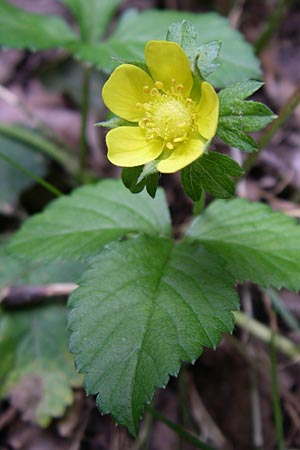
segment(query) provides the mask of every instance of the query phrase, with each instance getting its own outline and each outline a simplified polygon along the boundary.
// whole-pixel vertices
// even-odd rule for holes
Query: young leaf
[[[81,37],[84,42],[96,42],[102,37],[105,32],[112,16],[122,0],[60,0],[70,8],[76,17],[78,21],[80,29]]]
[[[75,48],[78,42],[78,39],[66,22],[58,17],[52,16],[45,16],[38,14],[27,12],[3,0],[0,1],[0,45],[10,47],[23,49],[38,50],[54,48],[66,48],[71,50]]]
[[[159,190],[155,199],[151,199],[146,193],[141,193],[134,196],[125,188],[119,180],[105,180],[95,185],[87,186],[75,190],[71,196],[64,196],[53,202],[44,212],[26,221],[22,229],[15,234],[9,246],[10,251],[34,260],[53,259],[83,259],[97,254],[105,244],[131,233],[141,232],[152,235],[163,234],[170,235],[170,223],[169,214],[163,191]]]
[[[214,258],[198,245],[182,244],[176,245],[172,240],[153,237],[141,236],[124,242],[111,243],[93,260],[91,269],[84,274],[79,287],[70,297],[69,327],[71,331],[70,350],[76,354],[76,364],[79,371],[85,374],[85,386],[88,394],[98,394],[97,403],[102,413],[112,413],[117,423],[127,426],[131,434],[136,435],[144,404],[151,400],[155,387],[165,386],[170,375],[177,375],[180,368],[180,361],[194,361],[199,357],[203,346],[214,347],[220,342],[222,332],[231,332],[233,327],[232,311],[238,308],[237,295],[232,288],[233,280]]]
[[[75,373],[73,359],[67,351],[66,308],[61,305],[48,305],[42,307],[16,312],[5,312],[0,309],[0,352],[1,356],[0,377],[0,397],[10,397],[12,402],[22,411],[25,418],[44,426],[48,425],[52,417],[59,417],[64,413],[65,409],[73,400],[72,386],[80,386],[81,378]]]
[[[185,168],[181,172],[181,180],[185,193],[194,201],[198,201],[201,197],[203,190],[216,197],[221,198],[229,198],[234,196],[235,189],[235,185],[231,178],[232,177],[240,177],[244,172],[241,166],[236,161],[225,155],[215,152],[209,152],[204,154],[197,160],[193,163]]]
[[[257,151],[257,143],[245,133],[257,131],[264,127],[276,117],[270,109],[262,103],[243,100],[261,87],[262,83],[254,81],[249,81],[244,83],[239,83],[223,90],[219,94],[220,108],[217,134],[227,143],[232,146],[248,152]]]
[[[27,145],[16,140],[10,139],[4,136],[0,135],[0,153],[7,156],[26,169],[38,176],[42,177],[46,174],[47,166],[47,162],[45,157]],[[0,211],[5,211],[7,207],[10,203],[16,203],[22,191],[34,184],[34,180],[28,176],[20,172],[14,167],[3,159],[0,157]]]
[[[102,70],[109,73],[118,65],[117,61],[112,59],[112,56],[127,60],[138,61],[144,59],[144,47],[146,42],[152,39],[165,39],[170,23],[185,20],[192,23],[197,31],[198,37],[197,47],[207,42],[215,40],[222,41],[222,46],[218,60],[220,66],[208,79],[214,86],[223,87],[236,81],[261,77],[261,73],[258,60],[255,56],[251,47],[244,39],[240,33],[232,29],[228,20],[214,13],[196,14],[184,12],[147,10],[139,13],[133,12],[123,15],[115,30],[105,42],[97,44],[82,44],[77,51],[77,56],[96,65]]]
[[[195,219],[187,233],[186,241],[195,240],[202,243],[207,249],[225,261],[227,270],[239,281],[249,280],[264,287],[268,287],[272,285],[277,288],[285,287],[292,290],[300,290],[300,229],[294,220],[281,213],[272,211],[268,206],[258,203],[251,203],[242,199],[235,199],[230,201],[217,200],[211,204],[203,214]]]

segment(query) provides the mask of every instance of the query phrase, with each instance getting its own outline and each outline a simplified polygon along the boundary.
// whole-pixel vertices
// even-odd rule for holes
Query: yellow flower
[[[166,41],[149,41],[145,48],[145,58],[150,75],[140,68],[129,64],[122,64],[114,71],[104,86],[102,92],[104,103],[116,115],[128,121],[133,122],[132,126],[123,126],[110,130],[107,135],[108,158],[113,164],[124,167],[134,167],[156,160],[158,172],[171,173],[179,170],[188,165],[201,156],[209,142],[215,134],[218,122],[219,106],[218,97],[212,86],[207,82],[197,82],[193,87],[193,77],[188,59],[182,48],[177,43]]]

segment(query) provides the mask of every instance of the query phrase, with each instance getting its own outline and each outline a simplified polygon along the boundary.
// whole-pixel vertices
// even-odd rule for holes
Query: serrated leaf
[[[183,48],[191,63],[193,66],[197,51],[197,32],[193,24],[185,20],[180,21],[182,22],[176,22],[170,25],[168,29],[166,39],[177,43]]]
[[[222,124],[222,126],[218,126],[217,135],[225,142],[229,145],[233,147],[250,153],[258,151],[258,146],[255,140],[244,132],[240,130],[233,130],[227,127]]]
[[[209,152],[204,154],[200,158],[190,165],[185,168],[181,171],[181,181],[187,195],[191,197],[193,201],[198,201],[201,197],[203,190],[216,197],[221,198],[229,198],[234,196],[235,189],[235,185],[230,177],[239,177],[245,172],[238,163],[228,156],[215,152]]]
[[[80,29],[82,40],[86,42],[96,42],[103,36],[112,17],[117,7],[118,7],[122,0],[59,0],[64,3],[71,9],[78,21]]]
[[[54,48],[63,48],[74,49],[78,42],[78,39],[66,22],[55,16],[45,16],[38,14],[27,12],[3,0],[0,1],[0,45],[10,47],[22,49],[39,50]]]
[[[111,36],[104,43],[81,45],[77,52],[77,56],[94,64],[102,70],[109,73],[119,64],[111,57],[123,58],[129,60],[144,60],[144,47],[147,41],[154,39],[165,39],[168,28],[172,22],[187,20],[193,24],[198,34],[197,47],[207,42],[218,40],[223,42],[219,57],[220,67],[207,79],[217,87],[224,87],[236,81],[261,77],[258,59],[254,55],[253,50],[240,33],[232,29],[228,20],[214,13],[196,14],[184,12],[148,10],[142,12],[128,13],[123,16]]]
[[[232,311],[238,307],[238,298],[232,287],[233,280],[211,255],[198,245],[182,244],[176,245],[172,240],[153,237],[142,236],[123,242],[110,244],[92,263],[91,269],[85,273],[77,290],[73,292],[70,301],[71,312],[69,318],[69,326],[72,332],[69,349],[76,354],[77,369],[85,375],[85,386],[88,393],[98,394],[97,403],[102,413],[112,413],[117,423],[127,426],[131,434],[135,435],[145,402],[150,402],[155,386],[162,387],[167,383],[170,375],[177,375],[181,361],[194,361],[199,357],[203,346],[215,347],[220,340],[222,332],[231,332],[233,327]]]
[[[47,166],[47,161],[45,157],[27,145],[16,140],[10,139],[4,136],[0,135],[0,211],[5,212],[9,204],[15,204],[23,190],[24,190],[34,184],[34,180],[18,170],[2,158],[1,159],[1,154],[10,158],[26,169],[38,176],[42,177],[46,174]]]
[[[197,68],[199,69],[200,73],[205,79],[215,71],[219,67],[219,63],[215,61],[218,57],[221,49],[222,41],[212,41],[207,43],[200,46],[197,50]]]
[[[141,232],[152,235],[164,234],[170,235],[170,221],[169,214],[163,191],[159,190],[155,199],[151,199],[146,193],[141,193],[134,196],[123,186],[121,180],[104,180],[97,184],[79,188],[74,191],[71,196],[64,196],[52,202],[50,206],[46,208],[45,212],[37,215],[26,221],[21,230],[15,234],[9,246],[9,251],[15,254],[22,255],[33,260],[70,259],[83,259],[97,254],[105,244],[131,233]]]
[[[72,357],[67,351],[66,308],[62,305],[49,305],[20,312],[8,312],[0,309],[0,352],[1,356],[0,375],[0,397],[11,397],[12,402],[21,409],[25,418],[37,423],[42,426],[47,426],[53,417],[59,417],[64,413],[65,409],[73,400],[72,386],[80,386],[81,378],[75,372]]]
[[[223,90],[218,94],[220,103],[219,120],[217,133],[221,139],[230,145],[245,151],[251,152],[257,150],[257,145],[253,139],[245,133],[249,132],[257,131],[269,124],[276,116],[266,105],[258,102],[248,101],[243,100],[261,87],[262,83],[254,81],[249,81],[244,83],[239,83]]]
[[[187,233],[187,240],[196,240],[201,243],[210,251],[225,261],[227,270],[239,281],[249,280],[264,287],[274,286],[278,288],[285,287],[292,290],[300,290],[300,228],[293,219],[281,213],[272,211],[268,206],[258,203],[254,203],[241,199],[236,199],[229,201],[218,200],[212,203],[202,215],[196,218]]]

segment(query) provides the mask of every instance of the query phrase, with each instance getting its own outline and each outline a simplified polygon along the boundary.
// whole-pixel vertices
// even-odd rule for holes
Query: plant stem
[[[82,181],[83,177],[86,166],[87,152],[87,125],[89,109],[89,104],[90,82],[90,77],[91,67],[84,64],[83,69],[82,83],[81,106],[81,124],[80,145],[79,168],[79,174]]]
[[[217,450],[212,447],[202,442],[194,436],[182,428],[182,427],[171,421],[156,410],[153,408],[149,406],[147,406],[147,410],[152,414],[152,416],[163,423],[178,434],[179,436],[192,444],[197,448],[204,450]]]
[[[243,166],[246,172],[250,170],[262,149],[270,142],[277,131],[278,131],[300,102],[300,85],[298,85],[292,95],[285,104],[279,113],[278,117],[269,125],[258,141],[258,151],[255,153],[251,153],[245,161]]]
[[[62,192],[54,186],[43,179],[39,177],[29,170],[19,164],[9,157],[0,152],[0,158],[1,158],[21,172],[25,174],[36,181],[39,184],[53,194],[58,197],[62,195]]]
[[[284,15],[287,9],[291,5],[291,0],[279,0],[273,12],[270,16],[268,20],[264,30],[254,44],[254,49],[257,55],[266,47],[269,41],[272,36],[277,30]]]
[[[17,126],[11,126],[1,123],[0,124],[0,133],[8,137],[22,142],[37,150],[53,159],[64,166],[66,170],[70,171],[74,170],[75,166],[75,160],[69,155],[61,149],[54,144],[46,140],[40,136],[31,131],[21,127]]]
[[[277,371],[276,346],[275,341],[276,343],[276,335],[274,331],[271,331],[270,348],[271,366],[272,388],[273,407],[274,411],[275,425],[277,438],[278,450],[285,450],[284,436],[283,429],[283,421],[281,408],[278,382]]]
[[[249,331],[253,335],[263,341],[269,343],[271,339],[272,332],[269,327],[262,324],[256,320],[248,317],[247,315],[242,312],[234,312],[234,314],[237,325]],[[282,353],[291,358],[294,362],[299,362],[300,356],[300,348],[288,339],[279,335],[276,335],[274,344],[277,350],[281,351]]]

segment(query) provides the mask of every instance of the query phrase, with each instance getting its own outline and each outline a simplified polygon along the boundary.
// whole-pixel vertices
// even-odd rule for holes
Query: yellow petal
[[[143,89],[145,85],[151,88],[154,86],[153,81],[147,73],[138,67],[128,64],[124,64],[116,68],[103,87],[102,94],[104,103],[113,113],[122,118],[129,121],[136,122],[140,120],[144,115],[143,111],[137,107],[137,104],[142,104],[149,101],[149,94],[146,94]]]
[[[193,82],[189,61],[184,51],[177,43],[166,41],[149,41],[145,48],[145,57],[147,65],[154,80],[163,82],[166,89],[169,89],[171,84],[171,80],[175,78],[176,84],[181,84],[183,87],[183,95],[188,96],[191,90]]]
[[[197,108],[198,116],[198,130],[201,135],[205,138],[210,140],[215,135],[218,123],[219,109],[219,99],[213,87],[207,82],[203,82],[201,86],[201,98]]]
[[[106,141],[108,149],[108,159],[115,165],[123,167],[133,167],[145,164],[157,158],[161,154],[163,146],[161,140],[148,142],[145,139],[145,132],[138,127],[129,127],[125,126],[113,129],[109,131],[106,137]]]
[[[201,139],[190,139],[190,140],[177,146],[170,156],[167,158],[158,162],[157,169],[159,172],[166,173],[172,173],[180,170],[190,164],[195,160],[199,158],[204,151],[205,147],[206,141]]]

